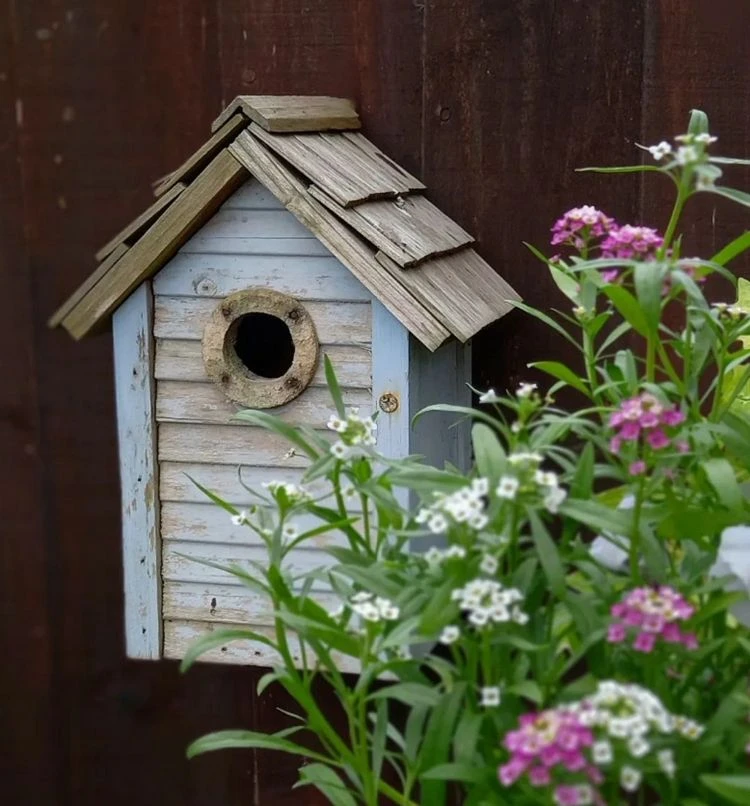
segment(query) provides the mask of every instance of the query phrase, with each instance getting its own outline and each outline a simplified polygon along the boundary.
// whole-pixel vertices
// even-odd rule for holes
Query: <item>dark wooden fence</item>
[[[226,754],[187,763],[185,743],[205,730],[235,726],[268,728],[281,723],[273,698],[253,694],[258,671],[204,666],[182,679],[174,663],[134,663],[123,658],[119,517],[110,339],[106,335],[78,344],[44,326],[47,316],[93,268],[93,251],[149,202],[149,182],[172,168],[206,136],[211,119],[236,93],[308,93],[352,96],[358,103],[368,134],[393,157],[425,179],[433,199],[478,237],[482,254],[533,304],[553,303],[551,284],[520,243],[523,239],[545,245],[548,226],[560,211],[578,203],[594,203],[629,221],[664,226],[667,187],[635,178],[615,179],[573,173],[575,166],[634,160],[634,144],[682,132],[691,106],[707,109],[724,153],[750,155],[750,4],[743,0],[203,0],[8,0],[0,13],[0,474],[0,800],[9,806],[272,805],[315,803],[314,793],[289,792],[295,761],[262,753]],[[514,313],[477,340],[475,382],[505,386],[527,376],[526,361],[562,352],[553,335]],[[688,242],[706,249],[748,226],[744,212],[721,203],[695,207]]]

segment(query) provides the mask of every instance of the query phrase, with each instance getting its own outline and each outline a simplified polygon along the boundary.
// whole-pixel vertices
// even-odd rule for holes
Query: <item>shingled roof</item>
[[[472,248],[473,238],[423,196],[425,186],[359,133],[360,122],[353,104],[345,99],[299,96],[239,96],[215,121],[211,138],[176,170],[155,184],[157,201],[96,253],[100,265],[50,319],[50,327],[61,325],[77,340],[101,326],[137,286],[155,274],[239,186],[253,175],[352,272],[418,340],[433,350],[453,335],[462,342],[509,311],[518,295]]]

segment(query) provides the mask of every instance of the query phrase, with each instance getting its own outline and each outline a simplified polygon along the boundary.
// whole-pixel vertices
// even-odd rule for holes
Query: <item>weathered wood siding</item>
[[[163,655],[181,658],[190,639],[232,616],[230,621],[267,629],[272,615],[227,574],[200,563],[201,559],[225,563],[265,559],[265,548],[250,528],[234,526],[225,512],[210,502],[189,480],[188,475],[237,505],[249,503],[237,476],[241,466],[243,481],[257,486],[272,479],[299,480],[305,465],[304,457],[289,454],[289,445],[269,432],[232,419],[242,407],[233,403],[206,377],[201,354],[201,339],[206,322],[223,297],[253,286],[269,287],[300,299],[315,322],[322,353],[328,354],[336,367],[346,402],[367,411],[373,408],[371,295],[259,182],[251,180],[236,192],[154,279],[154,315],[156,400],[160,486],[164,631]],[[272,411],[288,422],[323,429],[332,410],[321,363],[311,385],[298,398]],[[325,564],[324,547],[341,540],[332,534],[294,552],[288,563],[291,569],[308,570]],[[241,645],[213,653],[213,660],[267,665],[275,660],[263,645]]]

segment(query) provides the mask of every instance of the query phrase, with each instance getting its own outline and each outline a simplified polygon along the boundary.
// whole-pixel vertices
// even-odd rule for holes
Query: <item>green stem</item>
[[[659,338],[657,333],[655,338],[654,333],[649,333],[647,340],[646,365],[646,379],[648,383],[653,383],[655,379],[655,373],[656,341]]]
[[[587,378],[591,392],[591,398],[595,403],[597,402],[596,389],[595,356],[593,339],[587,328],[583,329],[583,352]]]
[[[657,344],[657,351],[662,367],[670,379],[678,389],[681,395],[684,394],[685,386],[670,359],[662,342],[658,339]]]
[[[378,781],[378,789],[395,803],[399,806],[418,806],[420,805],[408,797],[403,795],[383,781]]]
[[[640,480],[636,496],[633,519],[633,525],[629,549],[629,559],[630,573],[634,582],[640,582],[640,530],[639,530],[641,514],[644,501],[645,477]]]
[[[686,171],[678,188],[677,196],[664,237],[664,241],[660,251],[660,255],[663,259],[672,242],[685,204],[691,194],[688,188],[691,180],[690,172]]]

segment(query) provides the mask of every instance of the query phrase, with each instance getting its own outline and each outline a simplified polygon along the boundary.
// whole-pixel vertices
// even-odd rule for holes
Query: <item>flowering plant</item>
[[[709,804],[750,802],[748,766],[750,640],[746,604],[749,571],[750,505],[745,485],[750,469],[750,416],[742,395],[750,370],[750,312],[739,303],[710,304],[703,289],[706,278],[724,283],[734,299],[736,281],[725,265],[750,246],[746,232],[710,259],[683,256],[677,234],[685,202],[700,192],[718,194],[750,207],[750,195],[718,184],[723,164],[743,161],[713,156],[706,115],[695,111],[686,135],[646,149],[655,163],[601,171],[656,173],[675,184],[676,204],[665,230],[622,224],[591,206],[570,209],[552,228],[552,243],[562,254],[542,259],[572,310],[551,315],[517,303],[580,350],[579,366],[544,360],[531,365],[554,381],[545,395],[529,382],[507,395],[483,392],[484,409],[462,411],[473,423],[474,466],[467,472],[378,455],[375,419],[346,410],[331,365],[325,366],[336,412],[328,423],[334,442],[318,431],[292,427],[266,412],[242,412],[239,417],[283,435],[310,462],[300,484],[269,483],[255,507],[241,511],[206,490],[238,525],[247,525],[268,548],[267,563],[226,569],[273,606],[273,631],[216,630],[193,647],[183,662],[186,669],[201,653],[232,640],[262,641],[279,655],[278,666],[260,679],[258,690],[281,685],[299,706],[288,728],[272,735],[230,730],[200,738],[188,750],[191,755],[231,746],[273,749],[302,757],[299,784],[316,786],[334,806],[391,802],[405,806],[442,806],[456,793],[467,806],[502,804]],[[328,564],[308,574],[294,570],[295,551],[324,535],[329,536]],[[312,688],[322,678],[335,693],[342,714],[324,714]],[[557,408],[552,395],[569,386],[585,403],[574,413]]]

